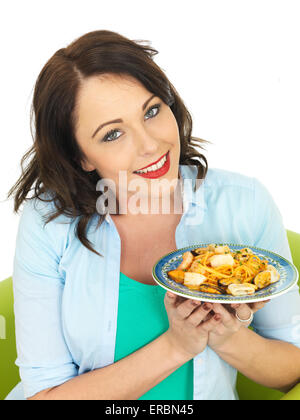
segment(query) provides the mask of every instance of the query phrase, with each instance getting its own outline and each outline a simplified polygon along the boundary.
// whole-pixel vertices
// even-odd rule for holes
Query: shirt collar
[[[203,214],[207,207],[204,198],[204,180],[202,179],[198,180],[197,177],[198,167],[195,165],[179,165],[179,173],[180,177],[183,181],[182,191],[183,193],[183,197],[184,213],[187,213],[191,204],[197,207],[198,216]],[[104,220],[111,225],[112,220],[110,215],[111,214],[107,213]],[[197,189],[195,192],[194,190],[196,183]],[[200,222],[200,219],[197,220]]]
[[[207,208],[204,200],[204,179],[197,179],[198,167],[195,165],[179,165],[180,170],[180,174],[183,180],[183,201],[188,204],[190,203],[203,208]],[[194,191],[196,185],[197,189]]]

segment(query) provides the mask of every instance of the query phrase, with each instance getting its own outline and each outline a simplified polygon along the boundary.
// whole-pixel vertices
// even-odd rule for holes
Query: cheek
[[[169,143],[174,145],[179,142],[179,131],[177,122],[170,108],[164,109],[162,114],[157,121],[149,126],[156,131],[152,133],[154,137],[159,138],[165,142]]]
[[[94,159],[95,164],[99,169],[100,173],[105,177],[118,178],[119,174],[119,171],[124,171],[128,172],[128,168],[130,168],[130,162],[129,155],[125,153],[117,153],[112,150],[108,151],[104,151],[98,152],[98,156]]]
[[[178,126],[177,122],[172,112],[170,110],[171,115],[169,116],[168,121],[166,125],[167,129],[166,130],[168,137],[170,140],[170,142],[174,143],[176,145],[180,143],[179,129]]]

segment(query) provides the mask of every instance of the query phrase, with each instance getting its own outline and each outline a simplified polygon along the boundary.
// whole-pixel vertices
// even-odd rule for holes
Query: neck
[[[180,174],[176,187],[164,194],[162,193],[159,197],[151,198],[151,196],[143,197],[134,199],[134,195],[127,200],[125,210],[121,211],[124,207],[120,206],[119,197],[116,201],[117,204],[116,215],[120,216],[124,219],[130,217],[139,216],[139,219],[144,218],[148,220],[150,217],[155,218],[155,216],[166,216],[183,214],[182,178]]]

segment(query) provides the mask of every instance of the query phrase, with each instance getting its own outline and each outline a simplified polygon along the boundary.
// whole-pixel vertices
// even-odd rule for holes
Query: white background
[[[39,73],[46,62],[55,52],[86,32],[102,29],[112,30],[135,40],[141,39],[150,41],[152,46],[160,52],[154,59],[166,73],[184,101],[193,118],[193,135],[212,141],[214,145],[208,145],[205,153],[210,167],[217,167],[257,177],[270,191],[281,212],[286,228],[300,232],[300,203],[298,191],[300,129],[299,125],[300,97],[300,0],[205,0],[153,0],[144,2],[140,0],[80,1],[53,0],[49,1],[20,1],[2,2],[0,31],[1,39],[1,134],[2,152],[0,156],[1,169],[0,186],[1,246],[0,280],[12,275],[14,249],[19,217],[13,213],[13,200],[5,201],[7,192],[20,175],[20,160],[32,143],[29,125],[29,114],[34,84]]]

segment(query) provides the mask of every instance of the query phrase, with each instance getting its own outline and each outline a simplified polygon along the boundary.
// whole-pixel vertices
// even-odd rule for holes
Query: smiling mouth
[[[151,172],[160,169],[165,163],[166,159],[168,156],[169,150],[168,152],[155,162],[143,168],[133,172],[134,173],[136,174],[143,173]],[[147,169],[147,172],[143,172],[146,171]],[[158,165],[160,166],[155,166]]]

